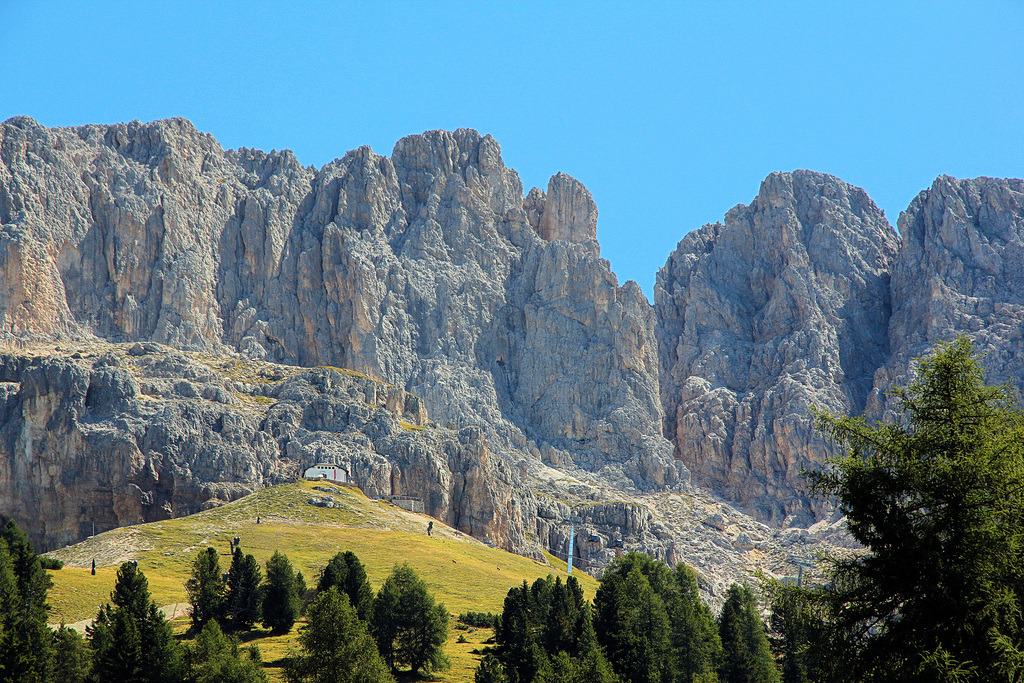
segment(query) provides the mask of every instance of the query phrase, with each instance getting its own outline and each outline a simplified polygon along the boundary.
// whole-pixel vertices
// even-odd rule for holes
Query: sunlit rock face
[[[868,412],[869,416],[893,418],[897,407],[884,394],[889,385],[906,381],[913,359],[924,355],[938,343],[951,340],[959,334],[967,334],[984,355],[982,360],[989,383],[1005,383],[1024,390],[1024,199],[1024,180],[982,178],[963,180],[942,176],[913,200],[898,222],[902,239],[900,253],[892,273],[892,315],[889,331],[891,356],[877,374]]]
[[[9,345],[149,342],[192,353],[233,354],[242,360],[349,369],[413,394],[438,426],[458,435],[460,450],[434,444],[425,457],[442,461],[429,476],[389,475],[406,493],[440,501],[433,507],[443,519],[461,520],[467,531],[520,551],[533,528],[525,493],[512,501],[501,467],[527,478],[548,467],[599,476],[621,490],[640,491],[685,482],[688,476],[663,437],[653,311],[634,282],[619,286],[596,242],[597,207],[583,184],[562,173],[526,196],[516,172],[504,166],[497,141],[471,130],[434,131],[401,139],[389,159],[363,146],[318,170],[301,166],[289,151],[227,150],[183,119],[50,130],[22,116],[0,126],[0,339]],[[123,458],[86,477],[84,468],[50,469],[65,482],[62,496],[90,498],[100,487],[138,487],[141,503],[117,502],[109,525],[195,509],[212,496],[204,485],[230,481],[245,491],[273,480],[281,458],[314,458],[277,438],[274,445],[259,440],[264,426],[250,425],[244,463],[195,469],[167,495],[167,471],[150,465],[155,442],[126,437]],[[56,351],[52,360],[82,381],[49,382],[38,398],[19,371],[6,380],[8,408],[10,473],[40,470],[43,453],[24,430],[59,423],[68,440],[58,462],[101,459],[102,448],[77,435],[90,410],[74,408],[55,423],[40,406],[85,400],[75,388],[100,372]],[[37,477],[17,486],[1,512],[27,510],[50,479]],[[129,421],[146,421],[126,388],[115,411]],[[39,529],[63,525],[52,539],[62,542],[76,538],[76,522],[54,518]],[[384,456],[398,472],[409,472],[415,458],[400,447]]]
[[[887,326],[890,314],[890,274],[898,248],[897,236],[865,192],[831,176],[805,171],[770,174],[750,205],[739,205],[726,214],[724,221],[687,234],[659,272],[655,292],[666,435],[675,442],[675,452],[693,473],[694,480],[715,490],[757,516],[773,522],[808,522],[821,512],[820,503],[811,500],[804,489],[801,469],[819,467],[836,450],[813,429],[812,406],[851,415],[863,412],[877,370],[888,358]]]

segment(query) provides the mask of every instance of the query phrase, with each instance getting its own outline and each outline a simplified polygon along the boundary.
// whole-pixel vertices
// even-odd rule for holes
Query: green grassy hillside
[[[316,482],[300,482],[269,488],[229,504],[188,517],[118,529],[98,535],[79,544],[49,553],[67,563],[63,569],[50,572],[55,584],[50,594],[51,622],[73,623],[95,616],[98,605],[109,600],[118,565],[134,558],[148,578],[153,597],[161,606],[188,602],[183,586],[198,550],[210,546],[218,548],[224,572],[230,563],[229,539],[240,536],[242,549],[264,563],[277,549],[286,554],[312,585],[329,558],[339,551],[353,550],[365,565],[370,582],[376,590],[396,563],[408,562],[453,615],[468,611],[500,611],[508,587],[551,574],[565,576],[565,563],[545,564],[489,547],[435,520],[433,537],[426,536],[427,516],[407,512],[384,501],[369,500],[356,488],[338,486],[333,494],[336,508],[320,508],[307,504],[310,497],[328,495],[313,488]],[[492,634],[484,628],[467,633],[453,628],[446,649],[453,661],[452,669],[435,677],[440,681],[471,681],[476,659],[469,652]],[[261,631],[253,633],[274,678],[279,674],[279,661],[294,644],[296,628],[289,635],[271,638]],[[575,572],[588,598],[592,599],[598,582],[581,572]],[[187,609],[167,610],[177,615],[176,628],[185,630]],[[90,575],[91,560],[96,559],[97,575]],[[461,633],[469,643],[455,643]]]

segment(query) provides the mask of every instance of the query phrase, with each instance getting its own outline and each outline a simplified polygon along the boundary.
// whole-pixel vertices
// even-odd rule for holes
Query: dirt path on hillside
[[[191,608],[190,603],[183,603],[179,602],[161,606],[160,610],[169,621],[176,617],[189,613]],[[87,619],[64,625],[83,634],[84,634],[87,627],[92,625],[96,618]],[[50,627],[55,629],[59,627],[59,623],[49,624]]]

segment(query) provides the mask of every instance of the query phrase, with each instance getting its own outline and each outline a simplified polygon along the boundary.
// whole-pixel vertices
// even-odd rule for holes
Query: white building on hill
[[[303,478],[307,480],[321,480],[330,481],[336,483],[347,483],[349,480],[349,473],[347,469],[338,465],[332,464],[317,464],[304,470]]]

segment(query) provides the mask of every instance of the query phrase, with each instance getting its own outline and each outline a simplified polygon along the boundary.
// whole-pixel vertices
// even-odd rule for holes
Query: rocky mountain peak
[[[819,464],[833,451],[811,427],[810,407],[814,405],[842,412],[861,413],[872,386],[873,372],[887,357],[887,337],[889,270],[897,252],[897,237],[881,213],[863,191],[826,174],[800,171],[770,174],[749,206],[740,204],[727,213],[723,224],[708,225],[684,238],[658,275],[655,292],[666,435],[675,442],[675,452],[688,466],[696,479],[770,520],[811,519],[818,512],[801,490],[801,468]]]

